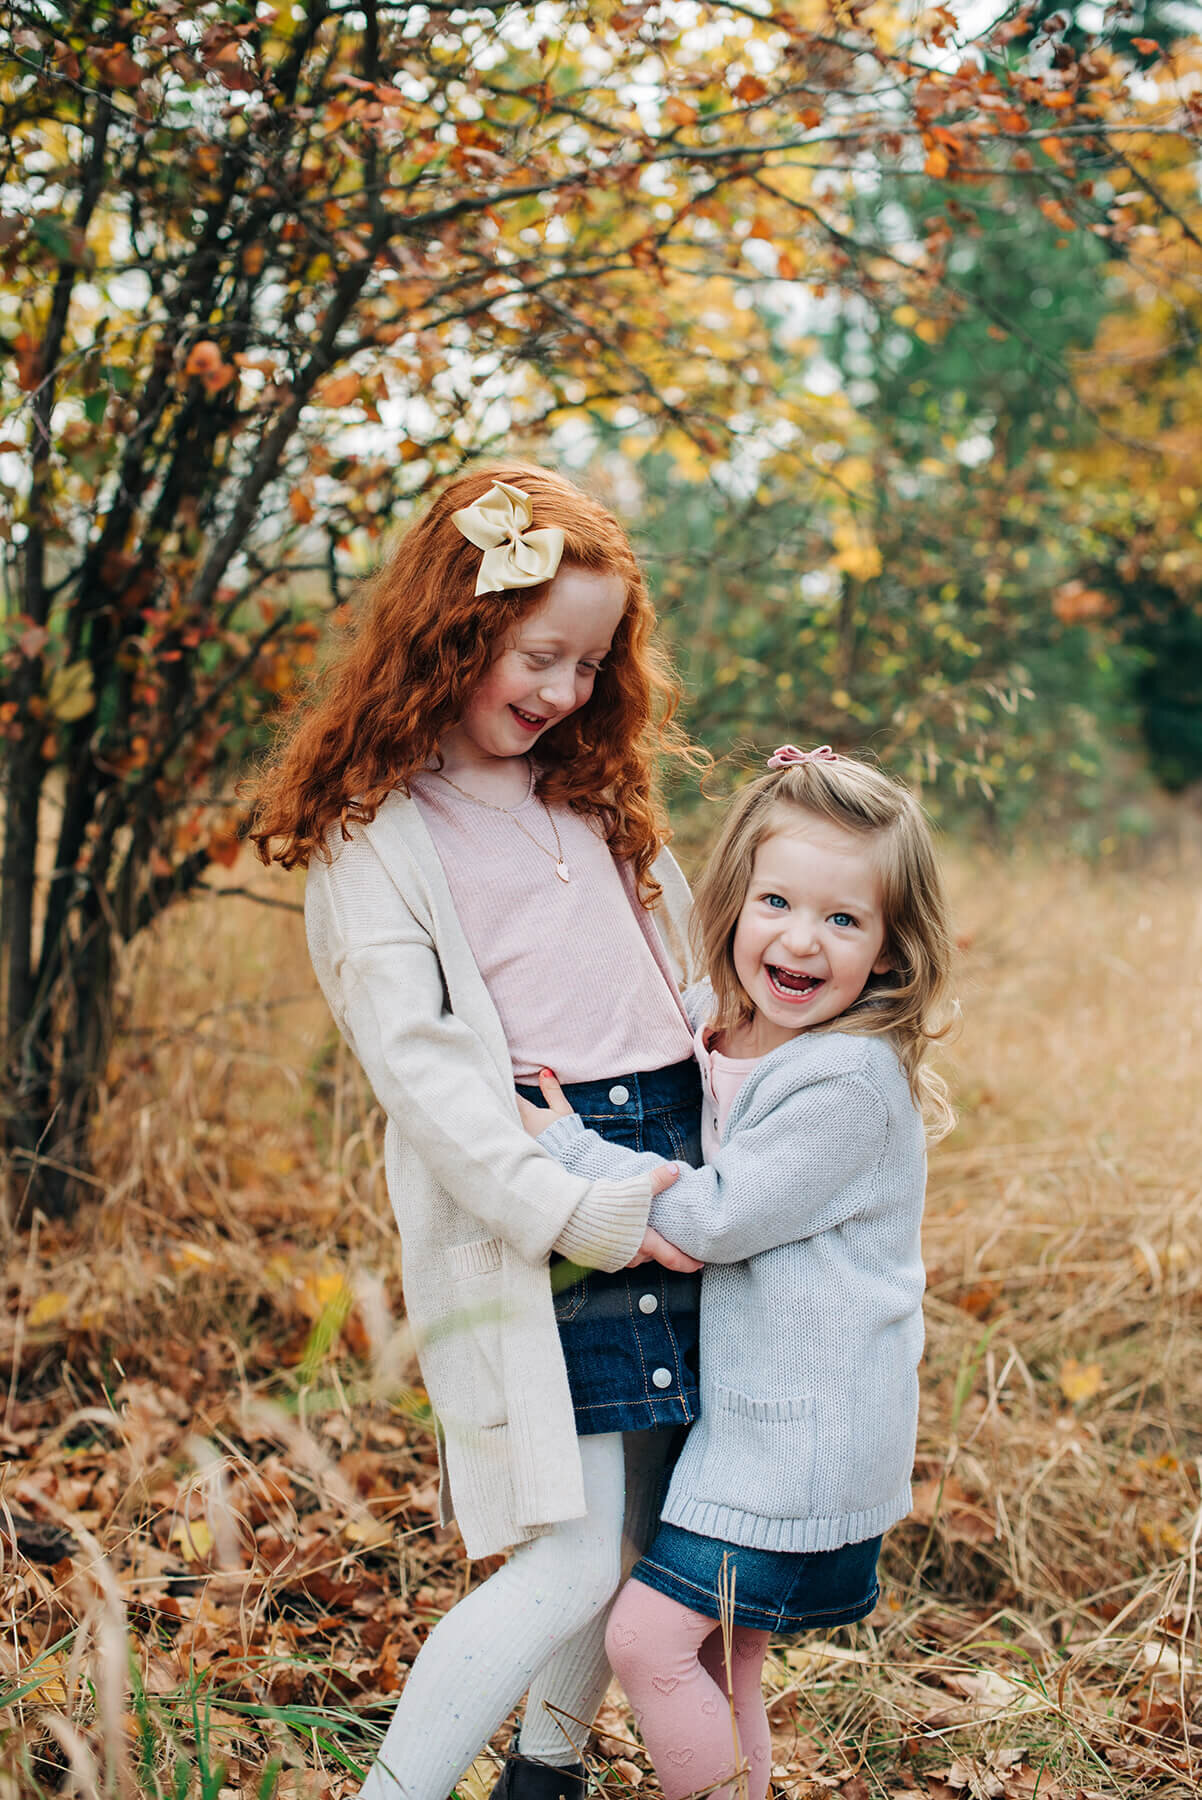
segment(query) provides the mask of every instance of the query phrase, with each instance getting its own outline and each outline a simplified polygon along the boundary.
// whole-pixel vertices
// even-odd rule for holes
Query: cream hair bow
[[[469,541],[484,551],[474,593],[478,596],[517,587],[532,586],[550,579],[556,573],[563,553],[564,533],[560,528],[529,529],[533,512],[529,496],[521,488],[498,481],[474,504],[451,513],[452,522]]]

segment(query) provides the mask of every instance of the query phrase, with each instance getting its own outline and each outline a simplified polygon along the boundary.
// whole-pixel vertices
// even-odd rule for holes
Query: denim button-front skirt
[[[632,1571],[633,1578],[707,1617],[722,1619],[726,1595],[732,1623],[783,1635],[852,1623],[872,1611],[879,1596],[876,1573],[881,1537],[818,1552],[792,1552],[751,1548],[704,1536],[661,1521],[652,1544]]]
[[[556,1311],[579,1435],[689,1424],[698,1414],[697,1359],[700,1276],[672,1273],[654,1263],[614,1273],[584,1271],[560,1258],[551,1265]],[[692,1058],[663,1070],[617,1075],[606,1080],[567,1085],[564,1093],[584,1124],[612,1142],[694,1166],[700,1165],[700,1073]],[[538,1089],[519,1086],[518,1093],[538,1105],[543,1101]]]

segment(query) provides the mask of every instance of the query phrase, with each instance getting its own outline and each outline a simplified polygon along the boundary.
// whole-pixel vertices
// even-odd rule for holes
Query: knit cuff
[[[553,1246],[554,1251],[583,1266],[612,1272],[625,1267],[639,1250],[647,1227],[651,1202],[650,1176],[639,1175],[621,1182],[607,1181],[593,1182],[584,1198],[566,1222]]]
[[[539,1135],[536,1140],[539,1145],[564,1165],[570,1167],[573,1140],[578,1140],[586,1129],[580,1114],[574,1113],[557,1119]]]

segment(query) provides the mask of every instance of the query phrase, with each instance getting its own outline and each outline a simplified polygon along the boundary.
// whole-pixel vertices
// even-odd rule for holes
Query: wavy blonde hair
[[[945,1083],[924,1061],[931,1044],[949,1031],[953,1016],[950,989],[952,945],[947,902],[927,818],[909,790],[875,766],[842,753],[837,758],[790,765],[760,776],[735,794],[719,839],[696,886],[692,933],[695,950],[711,981],[717,1003],[713,1026],[726,1031],[751,1020],[755,1009],[736,972],[733,956],[735,929],[750,886],[756,850],[764,839],[788,825],[790,811],[820,818],[870,840],[881,880],[886,973],[872,974],[860,996],[845,1012],[814,1030],[891,1036],[932,1142],[947,1134],[955,1122]]]

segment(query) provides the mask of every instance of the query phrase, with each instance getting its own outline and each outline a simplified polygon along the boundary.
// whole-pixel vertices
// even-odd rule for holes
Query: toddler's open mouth
[[[791,1001],[808,998],[824,985],[823,979],[792,971],[779,966],[766,965],[770,987],[781,997]]]

